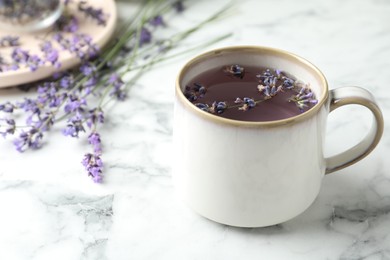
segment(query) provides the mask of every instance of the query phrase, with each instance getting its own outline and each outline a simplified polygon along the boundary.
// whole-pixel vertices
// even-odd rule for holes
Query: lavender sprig
[[[73,138],[80,138],[89,132],[87,140],[93,147],[92,152],[85,154],[82,163],[90,177],[96,182],[103,182],[103,169],[101,137],[97,132],[105,120],[104,107],[110,101],[122,101],[126,99],[130,87],[135,84],[136,80],[156,63],[183,53],[179,52],[167,56],[168,51],[209,22],[216,20],[224,12],[220,12],[196,26],[178,34],[168,35],[166,39],[154,38],[154,31],[162,26],[156,25],[156,17],[161,16],[173,6],[171,2],[157,1],[159,2],[149,1],[137,14],[132,21],[125,26],[123,31],[118,31],[118,39],[102,51],[97,50],[93,43],[92,39],[85,35],[73,33],[71,38],[66,38],[61,34],[54,35],[54,40],[62,46],[62,48],[78,55],[82,62],[78,70],[68,72],[56,73],[52,79],[38,84],[36,98],[28,99],[14,103],[6,102],[0,105],[0,111],[12,117],[5,119],[0,119],[0,134],[6,137],[13,135],[18,135],[14,143],[18,151],[22,152],[28,149],[37,149],[43,146],[44,137],[54,126],[64,122],[61,131],[65,136]],[[55,49],[47,43],[41,46],[45,54],[45,61],[55,64],[56,60]],[[15,122],[24,112],[26,120],[24,126],[18,126]],[[129,72],[133,74],[132,78],[126,82],[121,78]],[[223,104],[216,104],[214,108],[216,112],[223,110]],[[169,42],[163,50],[159,48],[161,42]],[[202,46],[224,38],[220,37],[198,46]],[[150,36],[141,35],[144,28],[149,31]],[[21,52],[18,57],[29,60]],[[124,56],[124,51],[129,52]]]
[[[93,180],[95,183],[99,183],[103,180],[102,176],[103,168],[103,162],[100,156],[95,154],[88,153],[84,155],[82,162],[82,163],[86,170],[88,174]]]
[[[294,102],[298,108],[302,111],[310,105],[308,104],[312,104],[313,105],[318,103],[318,102],[317,98],[316,100],[314,94],[311,90],[311,89],[306,86],[302,87],[301,88],[297,95],[291,97],[288,101],[290,102]]]
[[[85,154],[82,163],[84,166],[88,174],[93,180],[94,182],[98,183],[102,182],[103,178],[102,174],[103,172],[103,162],[101,158],[102,149],[101,146],[101,139],[99,134],[95,131],[92,131],[88,137],[88,141],[93,147],[93,153],[89,153]]]
[[[107,16],[103,11],[103,10],[99,8],[95,8],[91,6],[88,6],[86,1],[80,1],[78,5],[78,10],[84,13],[86,17],[89,17],[95,20],[100,25],[105,26],[107,21]]]

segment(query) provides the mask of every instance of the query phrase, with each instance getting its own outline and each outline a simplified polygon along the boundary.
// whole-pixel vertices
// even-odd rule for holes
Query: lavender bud
[[[86,17],[89,17],[97,22],[99,26],[100,25],[105,26],[107,21],[106,20],[106,16],[103,12],[102,9],[91,7],[93,6],[87,6],[87,2],[83,1],[80,1],[78,5],[78,10],[82,12],[83,12]]]
[[[286,89],[292,89],[294,86],[294,82],[293,80],[289,78],[285,78],[285,80],[283,82],[283,87]]]
[[[93,181],[97,183],[101,183],[102,181],[103,162],[102,161],[99,155],[93,154],[87,153],[89,154],[85,154],[83,159],[81,163],[85,168],[87,170],[88,176],[90,176],[93,180]]]
[[[43,137],[43,135],[41,131],[34,127],[31,127],[29,131],[25,132],[26,131],[22,131],[17,139],[14,140],[14,144],[17,150],[17,151],[22,152],[29,148],[34,149],[39,149],[42,145],[41,141]]]
[[[269,86],[265,86],[263,93],[264,93],[266,99],[267,99],[271,98],[270,91],[270,87]]]
[[[270,94],[271,96],[275,96],[277,93],[277,88],[274,84],[271,89]]]
[[[91,145],[93,145],[94,149],[94,154],[98,154],[100,155],[102,151],[101,145],[101,141],[99,133],[95,132],[93,132],[88,136],[88,140]]]
[[[242,66],[235,64],[236,65],[232,65],[225,68],[225,71],[230,74],[236,77],[241,79],[243,78],[245,74],[245,70]]]
[[[200,109],[207,112],[209,111],[209,106],[207,104],[201,103],[196,103],[195,106]]]
[[[256,101],[255,103],[254,99],[246,97],[245,96],[243,100],[247,106],[248,109],[252,108],[256,106]]]
[[[158,15],[154,17],[148,22],[153,26],[156,27],[161,26],[165,26],[165,24],[162,16],[160,15]]]
[[[2,111],[8,113],[13,113],[15,107],[12,103],[8,102],[7,102],[3,104],[0,104],[0,111]]]
[[[219,115],[220,114],[224,112],[226,110],[227,106],[226,102],[218,102],[216,106],[216,111]]]
[[[202,85],[198,83],[194,83],[193,86],[194,84],[193,90],[197,92],[201,89],[200,88],[204,87]]]
[[[141,29],[139,41],[139,45],[141,46],[145,44],[150,43],[152,38],[152,34],[151,33],[147,28],[144,27]]]

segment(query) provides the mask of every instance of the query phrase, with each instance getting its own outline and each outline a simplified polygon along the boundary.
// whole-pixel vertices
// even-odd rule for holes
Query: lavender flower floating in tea
[[[221,67],[204,72],[193,78],[184,90],[185,97],[198,108],[204,111],[226,118],[245,121],[265,121],[280,120],[298,115],[310,109],[318,102],[308,83],[304,83],[288,73],[277,69],[272,69],[263,67],[249,66],[244,67],[236,64]]]

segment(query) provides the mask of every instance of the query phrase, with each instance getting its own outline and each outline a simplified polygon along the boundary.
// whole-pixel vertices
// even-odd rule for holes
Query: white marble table
[[[176,200],[171,179],[172,159],[172,125],[174,82],[177,72],[190,56],[186,56],[154,69],[131,90],[130,99],[112,108],[103,131],[105,173],[103,185],[94,184],[85,174],[80,160],[88,148],[85,142],[70,141],[59,133],[50,134],[46,145],[39,151],[18,154],[9,142],[0,139],[0,259],[203,259],[362,259],[369,260],[390,259],[390,142],[388,120],[383,138],[376,150],[361,162],[324,178],[321,191],[317,199],[309,209],[295,219],[274,227],[251,229],[235,228],[214,223],[199,216]],[[206,49],[232,45],[265,45],[284,49],[301,55],[320,67],[329,80],[331,88],[349,85],[358,85],[366,88],[375,94],[384,114],[385,119],[389,119],[390,107],[389,72],[390,68],[390,0],[307,1],[269,0],[262,1],[246,0],[238,3],[234,14],[209,26],[202,32],[191,37],[192,42],[201,42],[211,35],[233,31],[232,37]],[[370,115],[363,108],[352,106],[330,114],[327,137],[327,155],[342,150],[360,141],[370,126]],[[219,9],[225,1],[195,1],[181,17],[174,20],[197,21]],[[14,89],[0,90],[0,103],[10,99],[22,98],[24,93]],[[160,88],[156,94],[156,84]]]

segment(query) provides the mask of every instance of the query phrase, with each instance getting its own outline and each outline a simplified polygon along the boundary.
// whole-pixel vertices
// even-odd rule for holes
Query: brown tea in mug
[[[274,121],[296,116],[312,108],[318,102],[314,94],[311,90],[308,84],[297,79],[289,73],[275,69],[251,66],[243,66],[236,64],[224,66],[206,71],[198,75],[188,82],[184,91],[186,98],[197,107],[202,110],[225,118],[244,121]]]

